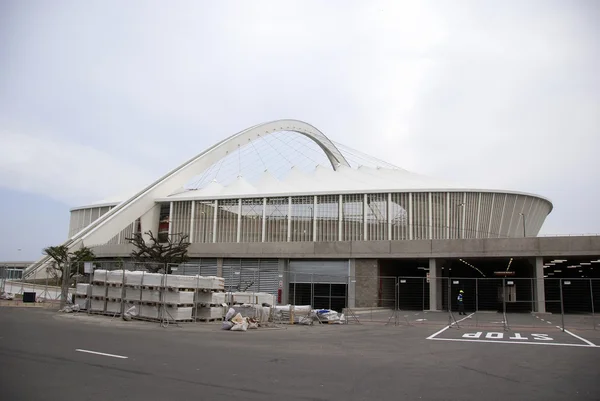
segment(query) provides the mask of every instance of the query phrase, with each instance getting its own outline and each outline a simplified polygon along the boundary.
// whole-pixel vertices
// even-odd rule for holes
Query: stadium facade
[[[411,258],[434,278],[442,275],[441,267],[449,258],[522,256],[529,259],[526,276],[542,277],[543,255],[536,237],[553,206],[549,200],[538,195],[508,190],[480,188],[447,183],[408,171],[333,142],[313,126],[297,120],[280,120],[251,127],[214,145],[129,197],[72,208],[67,244],[73,250],[83,245],[94,248],[97,256],[108,259],[127,256],[132,250],[127,238],[136,233],[152,231],[160,241],[183,235],[188,237],[191,260],[205,267],[204,273],[228,276],[235,270],[241,278],[247,268],[261,276],[263,290],[274,291],[282,287],[282,272],[293,273],[295,279],[310,274],[312,282],[327,274],[325,281],[344,283],[347,303],[356,306],[372,305],[376,296],[368,292],[378,291],[372,280],[365,283],[362,278],[383,275],[422,274],[411,268],[403,272],[402,261]],[[432,285],[427,294],[431,310],[441,307],[439,290]],[[30,273],[50,261],[45,258],[28,267]],[[285,298],[291,279],[287,274],[283,285]],[[535,293],[543,292],[543,282]]]

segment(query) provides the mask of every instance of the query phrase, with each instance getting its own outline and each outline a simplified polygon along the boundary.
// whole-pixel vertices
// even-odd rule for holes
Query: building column
[[[189,243],[193,243],[195,239],[194,237],[195,225],[195,207],[196,201],[192,199],[191,207],[190,226]]]
[[[347,308],[354,308],[356,305],[356,272],[355,259],[349,259],[348,264],[349,262],[349,274],[347,284],[348,284],[347,293],[348,293],[347,300]]]
[[[140,217],[141,231],[143,238],[146,243],[150,242],[150,237],[145,233],[149,231],[157,232],[160,217],[160,213],[161,205],[157,202],[153,207]],[[169,234],[170,232],[172,223],[170,220],[169,227]]]
[[[544,280],[543,261],[543,257],[536,257],[535,260],[533,276],[534,282],[534,289],[535,311],[539,313],[546,313],[545,304],[545,293]]]
[[[281,304],[285,305],[291,302],[289,298],[289,284],[291,279],[289,271],[286,271],[287,259],[278,259],[278,278],[281,283],[282,281],[282,286],[277,288],[281,290]]]
[[[219,277],[223,277],[223,258],[217,258],[217,276]]]
[[[442,288],[442,272],[441,265],[442,261],[434,258],[429,258],[429,282],[430,310],[433,311],[442,311],[442,299],[443,295]]]
[[[378,259],[351,259],[350,270],[354,277],[354,288],[355,308],[369,308],[378,306],[379,290],[379,278]]]

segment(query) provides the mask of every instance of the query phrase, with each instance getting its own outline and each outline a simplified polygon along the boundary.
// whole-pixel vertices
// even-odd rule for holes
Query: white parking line
[[[564,332],[571,335],[572,336],[582,341],[591,346],[592,346],[596,347],[597,346],[593,343],[577,335],[576,335],[569,331],[565,329],[563,329]]]
[[[453,322],[449,325],[443,328],[437,332],[426,338],[429,339],[433,339],[438,335],[442,333],[456,323],[459,323],[475,314],[476,313],[471,313],[471,314],[455,322]]]
[[[112,354],[104,353],[88,350],[81,349],[77,349],[74,351],[80,352],[93,354],[110,357],[123,359],[127,359],[129,357],[125,356],[118,355]]]
[[[515,342],[511,341],[491,340],[462,339],[444,338],[431,338],[431,336],[426,339],[441,341],[467,342],[491,343],[510,344],[517,344],[540,345],[568,346],[573,347],[593,347],[600,348],[600,347],[594,345],[578,344],[557,343],[543,342]]]

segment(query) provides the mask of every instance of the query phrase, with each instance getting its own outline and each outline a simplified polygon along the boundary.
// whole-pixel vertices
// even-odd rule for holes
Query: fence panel
[[[593,292],[593,279],[585,278],[573,279],[561,279],[560,282],[562,286],[562,300],[564,315],[564,324],[566,329],[583,329],[587,328],[592,329],[596,328],[595,317],[594,299]]]

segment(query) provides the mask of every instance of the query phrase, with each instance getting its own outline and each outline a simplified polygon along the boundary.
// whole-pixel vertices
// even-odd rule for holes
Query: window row
[[[442,192],[438,193],[420,192],[418,193],[356,194],[244,199],[231,199],[208,201],[178,201],[169,203],[169,219],[168,230],[170,235],[183,234],[188,235],[191,242],[199,243],[266,242],[310,242],[382,240],[445,239],[536,236],[550,208],[549,203],[541,199],[524,195],[493,193],[459,192]]]

